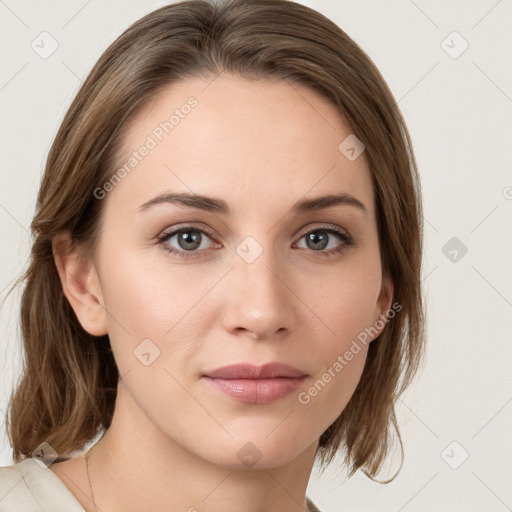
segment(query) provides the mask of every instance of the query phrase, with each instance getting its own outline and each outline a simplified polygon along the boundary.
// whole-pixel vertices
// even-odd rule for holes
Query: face
[[[123,384],[132,401],[171,442],[214,464],[237,467],[247,462],[246,454],[268,469],[288,462],[313,444],[343,410],[357,386],[367,357],[368,343],[357,342],[359,334],[372,327],[389,305],[389,289],[383,286],[372,181],[365,154],[350,160],[337,147],[352,132],[332,105],[308,88],[279,81],[251,81],[223,74],[212,82],[191,79],[161,90],[128,127],[118,159],[119,180],[107,183],[97,195],[104,204],[101,233],[94,263],[99,300],[105,309],[105,321]],[[323,204],[310,201],[323,196],[338,196],[338,200]],[[254,366],[222,371],[222,367],[245,364]],[[295,368],[271,367],[259,368],[272,362]],[[173,199],[165,194],[182,194],[182,202]]]

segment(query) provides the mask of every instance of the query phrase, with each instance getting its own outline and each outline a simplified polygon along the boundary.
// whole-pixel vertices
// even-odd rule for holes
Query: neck
[[[90,475],[97,509],[111,512],[143,510],[167,510],[171,504],[173,509],[194,512],[279,512],[302,511],[306,510],[305,497],[306,489],[315,458],[316,443],[311,445],[293,460],[282,466],[265,469],[242,469],[214,464],[190,452],[171,439],[153,424],[133,401],[124,386],[119,384],[112,425],[90,453],[89,458]],[[90,510],[95,510],[91,502]]]

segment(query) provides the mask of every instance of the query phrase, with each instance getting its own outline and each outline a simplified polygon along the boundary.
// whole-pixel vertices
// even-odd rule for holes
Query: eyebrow
[[[137,211],[145,211],[156,205],[165,204],[172,204],[194,208],[218,214],[228,215],[232,215],[231,209],[225,200],[220,199],[188,192],[174,192],[172,193],[163,193],[149,200],[137,208]],[[296,202],[290,209],[291,213],[297,214],[317,211],[337,205],[346,205],[355,207],[367,215],[368,211],[364,204],[352,195],[345,193],[337,193],[309,199],[302,199]]]

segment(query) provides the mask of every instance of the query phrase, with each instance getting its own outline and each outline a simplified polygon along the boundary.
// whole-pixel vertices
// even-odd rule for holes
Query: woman
[[[387,85],[369,58],[341,29],[313,9],[285,0],[222,1],[186,0],[154,11],[131,26],[105,51],[81,88],[66,115],[50,151],[32,226],[34,237],[30,267],[17,283],[26,282],[20,309],[26,359],[23,374],[9,404],[7,423],[15,464],[0,470],[0,510],[40,510],[37,504],[57,510],[116,510],[261,511],[318,510],[305,493],[315,457],[326,466],[341,449],[351,477],[359,469],[375,480],[388,454],[393,430],[399,435],[394,405],[417,371],[424,349],[424,314],[420,285],[422,220],[419,181],[407,129]]]

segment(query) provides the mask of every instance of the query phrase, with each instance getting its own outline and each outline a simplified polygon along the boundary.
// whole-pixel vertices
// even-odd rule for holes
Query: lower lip
[[[295,391],[304,381],[306,377],[291,378],[287,377],[264,379],[227,379],[204,377],[210,384],[229,396],[239,401],[254,404],[267,404],[275,401]]]

